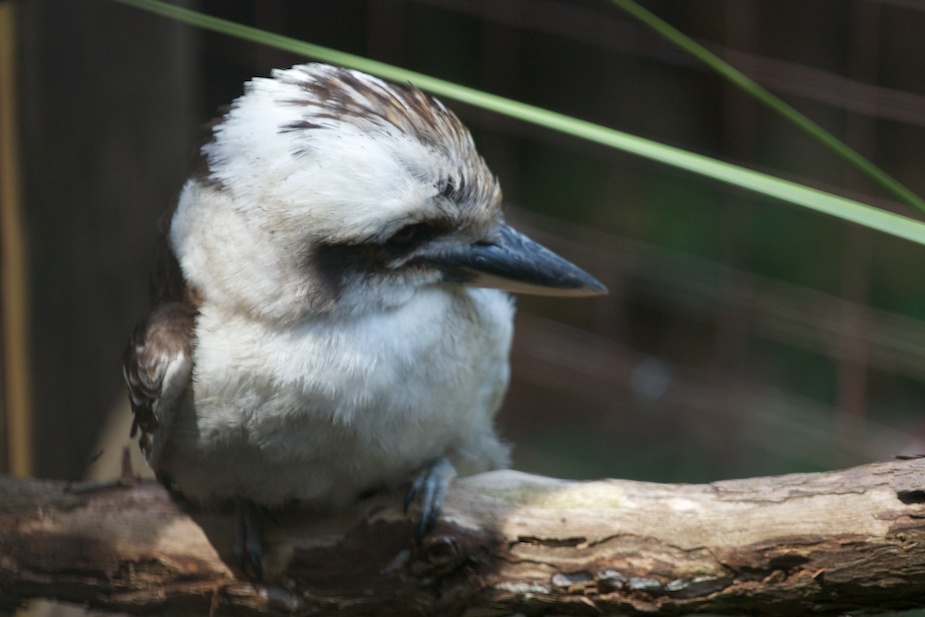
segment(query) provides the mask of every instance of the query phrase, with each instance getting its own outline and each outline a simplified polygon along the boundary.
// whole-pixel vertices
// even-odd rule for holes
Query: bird
[[[419,500],[422,533],[433,523],[452,478],[509,466],[509,448],[497,433],[494,420],[509,382],[514,303],[509,292],[557,296],[595,296],[607,289],[589,274],[509,226],[503,217],[501,189],[462,121],[442,103],[411,84],[394,84],[352,69],[310,62],[252,79],[223,115],[212,123],[173,208],[165,216],[151,280],[151,306],[132,333],[122,367],[134,416],[132,431],[157,479],[188,502],[205,506],[237,504],[241,522],[238,553],[260,578],[260,513],[295,505],[322,510],[341,509],[370,491],[410,485],[408,500]]]

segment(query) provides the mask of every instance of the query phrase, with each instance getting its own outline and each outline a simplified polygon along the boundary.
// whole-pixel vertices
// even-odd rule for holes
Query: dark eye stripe
[[[425,222],[419,222],[406,225],[401,228],[397,231],[388,239],[387,243],[394,246],[407,246],[418,245],[439,235],[439,232],[432,223]]]
[[[402,227],[384,242],[380,241],[368,241],[357,243],[318,244],[308,256],[307,266],[315,272],[322,284],[321,287],[332,301],[336,301],[344,284],[353,277],[387,270],[389,264],[396,259],[410,255],[420,246],[442,235],[451,233],[454,229],[452,221],[433,220],[410,223]]]

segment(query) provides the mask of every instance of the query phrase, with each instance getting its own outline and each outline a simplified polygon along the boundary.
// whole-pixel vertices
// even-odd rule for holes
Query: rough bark
[[[843,471],[717,482],[705,485],[672,485],[613,480],[587,482],[561,481],[506,470],[455,481],[435,530],[418,546],[414,541],[414,524],[401,510],[399,495],[379,495],[335,516],[292,511],[273,515],[264,532],[266,583],[257,584],[235,574],[234,517],[231,513],[190,514],[154,482],[90,491],[56,482],[0,478],[0,611],[9,610],[31,597],[54,598],[138,615],[174,610],[237,615],[390,614],[523,614],[591,615],[615,613],[682,614],[696,611],[720,614],[840,613],[855,609],[887,610],[925,607],[925,460],[913,459],[864,466]]]

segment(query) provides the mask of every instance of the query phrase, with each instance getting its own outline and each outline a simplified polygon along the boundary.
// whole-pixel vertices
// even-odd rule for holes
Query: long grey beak
[[[494,288],[521,293],[551,296],[587,296],[607,294],[606,287],[586,272],[507,225],[502,225],[499,239],[493,243],[475,244],[427,258],[428,262],[438,266],[444,273],[446,282],[465,286]]]

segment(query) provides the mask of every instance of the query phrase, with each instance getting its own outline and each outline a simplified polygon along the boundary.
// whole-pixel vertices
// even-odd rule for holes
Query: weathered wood
[[[925,607],[925,460],[915,459],[863,466],[842,471],[718,482],[706,485],[672,485],[613,480],[586,482],[562,481],[505,470],[456,481],[434,532],[416,547],[413,523],[402,513],[398,494],[369,498],[350,511],[327,517],[314,513],[288,512],[275,515],[265,532],[267,584],[255,584],[235,575],[233,514],[188,514],[154,483],[87,491],[54,482],[0,478],[0,611],[9,610],[27,598],[46,597],[139,615],[174,610],[240,615],[327,614],[457,614],[469,609],[474,614],[681,614],[696,611],[720,614],[840,613],[854,609],[885,610]]]

